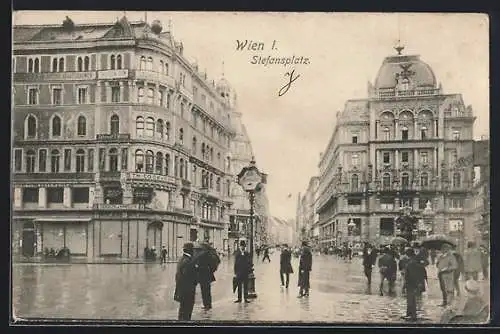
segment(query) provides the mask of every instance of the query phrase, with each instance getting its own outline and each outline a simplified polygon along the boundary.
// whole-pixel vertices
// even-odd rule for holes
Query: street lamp
[[[350,220],[349,218],[349,221],[347,225],[350,238],[351,243],[352,243],[353,237],[354,229],[356,226],[356,225],[351,218]]]
[[[243,168],[237,176],[238,184],[249,194],[250,210],[250,241],[249,239],[250,247],[250,253],[252,270],[249,276],[248,293],[248,298],[256,298],[257,296],[255,289],[255,277],[253,268],[254,246],[254,217],[255,193],[261,189],[261,185],[263,182],[263,176],[256,166],[253,156],[249,166]]]

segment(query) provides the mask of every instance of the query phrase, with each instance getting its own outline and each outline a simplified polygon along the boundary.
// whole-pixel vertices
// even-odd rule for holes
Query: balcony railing
[[[95,80],[97,77],[96,71],[89,71],[87,72],[55,72],[33,73],[14,73],[14,82],[19,81],[27,82],[60,81],[70,81],[91,80]]]
[[[389,89],[382,89],[377,91],[376,96],[380,99],[392,98],[399,97],[410,97],[419,96],[436,95],[441,93],[440,89],[429,88],[425,89],[407,90],[399,90],[393,88]]]
[[[170,87],[173,88],[175,87],[175,79],[172,77],[159,72],[154,71],[142,70],[135,70],[131,71],[131,77],[137,80],[143,80],[148,81],[159,82],[159,83]]]
[[[166,183],[177,184],[176,179],[175,177],[171,176],[157,174],[140,172],[129,172],[127,175],[127,179],[134,181],[149,181]]]
[[[116,133],[118,134],[97,134],[96,137],[97,140],[108,141],[126,141],[130,140],[130,134],[120,133],[121,134]]]
[[[61,173],[14,173],[14,181],[22,182],[27,181],[53,181],[60,180],[69,181],[73,181],[77,182],[78,180],[85,179],[89,180],[94,178],[94,173],[83,172],[81,173],[75,173],[71,172],[65,173],[59,172]]]

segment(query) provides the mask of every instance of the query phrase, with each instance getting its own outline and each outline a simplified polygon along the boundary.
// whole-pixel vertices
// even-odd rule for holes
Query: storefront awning
[[[80,218],[74,217],[76,218],[70,217],[45,217],[43,218],[36,218],[35,217],[34,222],[89,222],[93,219],[89,218]]]

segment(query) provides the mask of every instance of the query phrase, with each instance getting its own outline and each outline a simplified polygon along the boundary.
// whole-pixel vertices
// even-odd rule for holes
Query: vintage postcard
[[[141,321],[204,323],[208,322],[249,323],[406,324],[411,325],[488,323],[490,318],[489,73],[489,23],[487,14],[209,12],[21,11],[13,13],[11,203],[12,325],[28,320]]]

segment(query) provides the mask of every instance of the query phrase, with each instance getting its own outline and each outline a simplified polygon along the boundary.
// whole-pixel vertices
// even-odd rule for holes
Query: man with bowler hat
[[[298,282],[299,290],[299,294],[298,298],[305,296],[309,296],[310,282],[310,272],[312,268],[312,254],[310,249],[306,241],[302,241],[302,251],[299,262],[299,278]]]
[[[177,265],[177,269],[175,278],[176,284],[174,296],[174,300],[180,303],[178,315],[178,320],[191,320],[192,313],[195,301],[195,291],[197,282],[197,278],[195,266],[195,262],[193,259],[193,253],[194,247],[192,243],[185,243],[183,247],[183,255]]]
[[[294,272],[293,271],[291,263],[291,257],[292,255],[289,249],[287,244],[284,244],[283,247],[282,251],[280,255],[280,272],[281,286],[286,286],[288,289],[290,274]],[[285,278],[286,276],[286,280],[285,282]]]
[[[249,276],[253,269],[252,266],[252,260],[250,254],[246,250],[246,242],[242,239],[239,244],[239,250],[235,252],[234,272],[237,285],[238,298],[235,303],[242,303],[242,293],[244,298],[245,303],[249,303],[248,294],[248,284]]]

